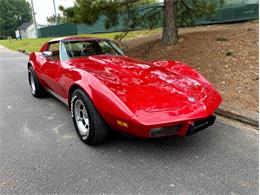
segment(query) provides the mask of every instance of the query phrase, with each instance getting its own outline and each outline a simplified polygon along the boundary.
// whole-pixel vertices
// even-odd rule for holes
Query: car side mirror
[[[44,51],[43,53],[42,51],[42,56],[46,58],[52,57],[52,51]]]

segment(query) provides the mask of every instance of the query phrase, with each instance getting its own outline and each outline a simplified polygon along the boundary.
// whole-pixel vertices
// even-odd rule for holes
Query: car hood
[[[121,99],[121,100],[134,114],[138,114],[140,112],[160,112],[165,111],[190,112],[196,110],[208,110],[210,112],[214,111],[221,102],[221,97],[209,83],[198,73],[190,67],[179,62],[173,61],[165,61],[147,62],[124,56],[96,55],[98,56],[92,56],[85,59],[78,59],[77,61],[78,66],[92,74],[102,82]]]

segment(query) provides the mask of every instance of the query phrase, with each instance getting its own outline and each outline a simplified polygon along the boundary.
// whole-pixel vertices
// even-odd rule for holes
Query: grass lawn
[[[33,51],[39,51],[40,47],[46,42],[49,40],[53,39],[55,37],[52,37],[48,38],[30,39],[16,40],[14,39],[10,41],[11,40],[0,40],[0,45],[2,45],[10,49],[15,50],[22,49],[30,52]],[[142,30],[129,32],[126,38],[124,39],[129,39],[134,38],[139,36],[150,35],[157,32],[161,30],[159,27],[158,29],[150,30]],[[90,34],[74,35],[77,36],[84,36],[93,37],[104,38],[115,39],[113,38],[121,33],[119,32],[116,32],[112,33],[94,34]]]

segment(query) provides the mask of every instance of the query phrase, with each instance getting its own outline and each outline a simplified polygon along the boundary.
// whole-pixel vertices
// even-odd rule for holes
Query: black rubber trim
[[[170,135],[174,134],[178,132],[182,126],[183,125],[178,125],[174,126],[171,126],[159,128],[154,128],[150,130],[150,136],[154,137],[157,136],[163,136]]]
[[[205,119],[195,121],[192,125],[190,125],[188,130],[186,134],[186,136],[191,135],[200,131],[214,124],[215,120],[216,120],[216,116],[214,115],[211,116]]]

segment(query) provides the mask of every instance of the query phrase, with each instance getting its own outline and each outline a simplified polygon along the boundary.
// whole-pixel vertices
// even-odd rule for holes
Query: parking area
[[[252,130],[230,125],[218,120],[215,125],[190,137],[171,137],[147,140],[128,137],[118,134],[113,134],[107,142],[97,147],[89,147],[81,142],[75,132],[70,114],[67,108],[57,100],[51,97],[36,99],[31,96],[28,84],[26,64],[27,56],[0,47],[0,149],[0,193],[57,193],[122,194],[165,194],[169,193],[178,194],[258,194],[258,132]]]

